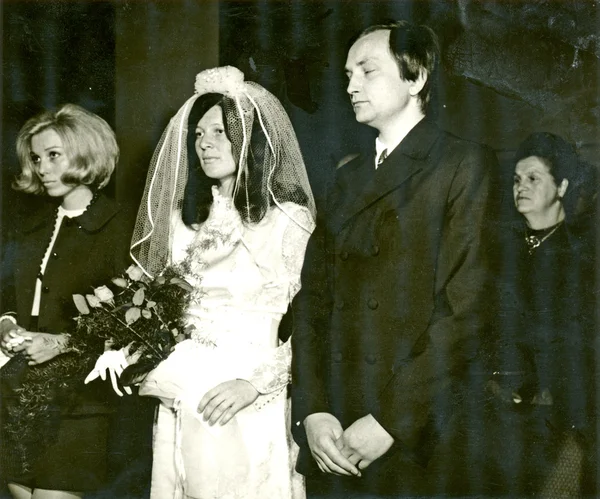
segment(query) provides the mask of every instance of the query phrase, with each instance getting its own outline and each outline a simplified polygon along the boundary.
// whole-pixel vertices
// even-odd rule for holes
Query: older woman
[[[570,144],[552,133],[534,133],[519,146],[515,158],[513,194],[514,204],[522,219],[506,231],[503,247],[502,269],[498,283],[501,294],[501,312],[498,316],[500,343],[494,367],[495,375],[488,387],[494,398],[496,441],[490,447],[497,460],[499,475],[489,482],[500,487],[493,492],[534,495],[542,497],[579,495],[585,486],[594,444],[594,293],[593,238],[582,229],[581,196],[584,186],[589,192],[588,172]]]
[[[63,393],[63,379],[57,378],[54,369],[58,359],[77,359],[69,351],[69,333],[76,313],[71,296],[106,282],[126,266],[127,240],[119,207],[102,193],[116,167],[119,151],[113,130],[102,118],[76,105],[67,104],[55,112],[44,112],[27,121],[18,135],[17,150],[22,170],[13,187],[22,192],[48,196],[51,202],[38,211],[27,214],[26,219],[15,227],[13,272],[15,301],[13,311],[2,316],[0,326],[2,353],[13,358],[2,368],[2,473],[14,498],[72,498],[100,488],[106,479],[109,405],[108,394],[102,383],[84,386],[83,379],[75,393]],[[43,411],[27,395],[41,386],[47,387],[44,397],[48,403]],[[14,434],[20,427],[24,433]]]

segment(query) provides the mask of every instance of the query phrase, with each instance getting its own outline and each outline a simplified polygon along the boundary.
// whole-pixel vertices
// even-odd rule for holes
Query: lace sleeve
[[[267,358],[263,358],[258,366],[253,371],[248,380],[257,390],[262,395],[277,392],[281,389],[287,386],[291,378],[291,343],[289,340],[273,350]]]
[[[314,226],[314,222],[309,212],[306,208],[296,205],[288,205],[285,213],[289,217],[282,236],[282,255],[284,267],[289,277],[289,297],[290,301],[300,288],[300,274],[302,267],[307,243]],[[261,395],[270,394],[277,394],[288,385],[291,379],[291,341],[289,340],[271,351],[266,358],[262,358],[248,379]]]
[[[300,275],[304,259],[307,244],[310,236],[315,224],[310,213],[306,208],[296,205],[290,214],[293,218],[290,219],[284,231],[282,242],[282,255],[285,268],[289,275],[290,281],[289,299],[292,299],[300,289]]]

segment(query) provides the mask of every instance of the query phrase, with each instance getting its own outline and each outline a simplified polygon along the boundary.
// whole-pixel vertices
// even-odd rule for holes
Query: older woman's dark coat
[[[576,478],[578,473],[582,474],[581,486],[587,496],[595,496],[596,405],[595,266],[593,234],[573,223],[565,222],[536,248],[529,250],[524,238],[533,233],[521,222],[503,227],[500,242],[503,252],[497,283],[499,310],[496,326],[498,341],[491,370],[494,374],[488,386],[490,397],[486,408],[489,412],[488,425],[488,454],[490,494],[535,495],[542,497],[557,493],[557,487],[562,487],[574,496],[579,485]],[[539,233],[540,239],[549,232]]]

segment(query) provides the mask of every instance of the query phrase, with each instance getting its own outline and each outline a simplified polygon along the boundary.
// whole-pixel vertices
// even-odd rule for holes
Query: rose
[[[88,303],[91,307],[96,308],[101,307],[101,301],[96,295],[86,294],[85,296]]]
[[[130,279],[134,281],[139,281],[143,279],[144,273],[142,269],[135,265],[131,265],[126,271],[126,272]]]
[[[114,295],[110,289],[104,285],[94,289],[94,293],[95,297],[99,299],[103,303],[110,303],[110,304],[114,303],[113,299]]]
[[[127,288],[128,285],[127,280],[121,277],[117,277],[110,280],[117,286],[123,288]]]

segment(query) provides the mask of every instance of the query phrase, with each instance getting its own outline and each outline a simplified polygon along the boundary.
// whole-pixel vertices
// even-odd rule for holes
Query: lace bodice
[[[242,221],[230,198],[222,197],[215,186],[213,192],[213,203],[208,219],[196,229],[185,226],[179,217],[174,222],[172,253],[174,262],[185,262],[190,271],[187,277],[196,290],[188,312],[189,322],[195,326],[191,339],[221,349],[253,349],[255,361],[249,379],[261,393],[268,393],[289,383],[289,369],[291,354],[289,341],[279,346],[277,327],[291,300],[300,288],[300,272],[309,235],[313,227],[312,218],[307,209],[291,203],[272,207],[258,224],[247,224]]]

